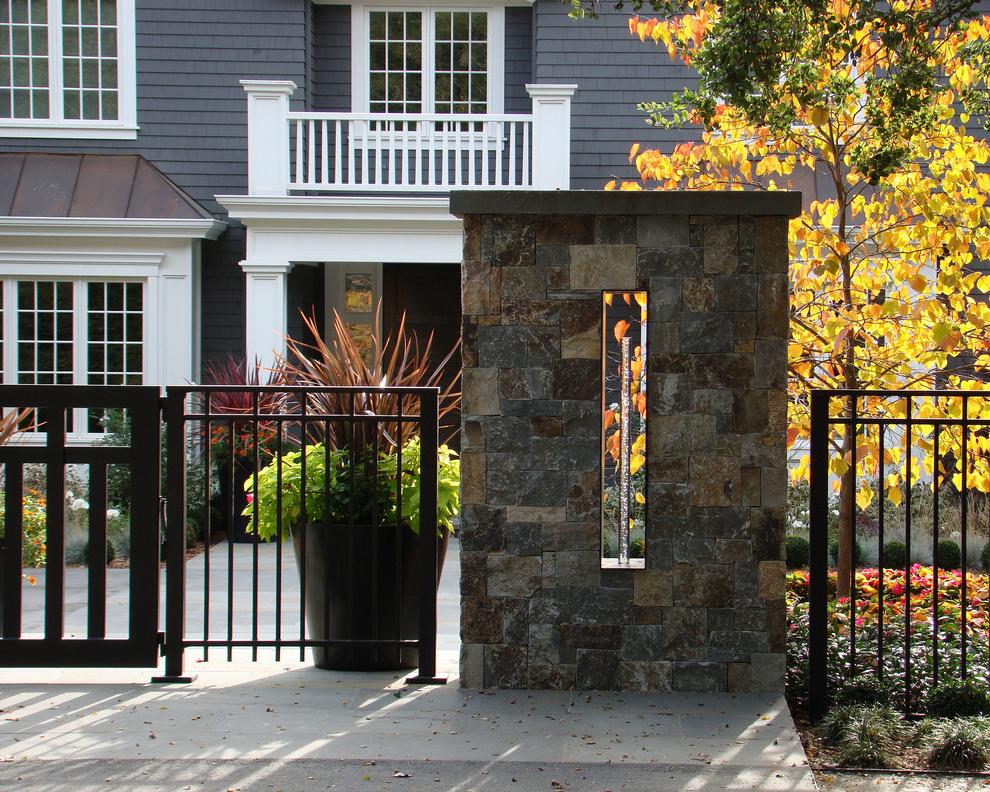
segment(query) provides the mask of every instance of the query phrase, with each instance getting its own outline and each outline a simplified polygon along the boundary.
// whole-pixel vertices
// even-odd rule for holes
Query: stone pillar
[[[285,351],[285,337],[287,330],[287,275],[292,265],[288,262],[270,262],[250,259],[239,263],[246,276],[246,315],[245,319],[246,337],[246,358],[250,365],[256,359],[264,369],[271,367],[277,355],[283,355]]]
[[[798,193],[454,193],[450,211],[464,218],[461,598],[461,681],[465,687],[610,689],[648,691],[783,691],[786,628],[783,555],[786,482],[786,352],[788,331],[787,220],[801,209]],[[648,289],[648,505],[646,569],[600,569],[601,411],[601,291]]]

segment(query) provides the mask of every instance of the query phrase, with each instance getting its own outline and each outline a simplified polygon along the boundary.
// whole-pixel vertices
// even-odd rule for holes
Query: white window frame
[[[62,24],[62,0],[48,0],[49,119],[0,119],[0,137],[86,139],[135,139],[137,135],[136,104],[136,65],[135,0],[117,0],[118,88],[118,117],[116,121],[103,120],[63,119]]]
[[[425,4],[414,0],[393,0],[389,3],[377,4],[354,3],[351,12],[351,46],[352,112],[359,113],[370,113],[370,58],[369,17],[371,11],[423,11],[423,59],[422,114],[434,115],[434,97],[435,11],[488,12],[488,81],[487,114],[498,115],[504,113],[505,39],[505,6],[492,6],[489,0],[474,2],[468,0],[447,4],[442,2]],[[455,120],[458,114],[449,114]]]
[[[159,359],[159,303],[158,272],[163,257],[155,254],[123,254],[101,253],[75,255],[71,262],[65,257],[55,254],[32,256],[18,254],[16,259],[5,254],[0,257],[0,280],[3,290],[3,384],[18,384],[17,346],[18,296],[17,282],[22,281],[69,281],[73,283],[73,385],[88,385],[88,345],[82,341],[88,337],[88,308],[86,283],[95,282],[102,283],[137,282],[143,285],[142,320],[142,385],[158,385]],[[103,435],[79,430],[86,425],[86,408],[76,408],[73,413],[73,431],[66,435],[70,441],[90,441]]]

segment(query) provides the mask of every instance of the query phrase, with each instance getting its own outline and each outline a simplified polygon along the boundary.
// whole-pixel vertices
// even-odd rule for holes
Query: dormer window
[[[90,138],[135,136],[134,0],[9,0],[0,3],[0,136]]]
[[[353,82],[354,112],[398,114],[485,114],[502,112],[503,70],[504,8],[393,7],[383,8],[355,6],[352,11],[352,41],[369,43],[353,47]]]

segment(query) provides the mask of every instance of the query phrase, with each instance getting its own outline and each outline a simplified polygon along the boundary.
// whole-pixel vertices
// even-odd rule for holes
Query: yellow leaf
[[[631,147],[629,153],[629,161],[632,162],[640,149],[640,143],[634,143]]]
[[[645,496],[640,492],[637,491],[634,496],[635,500],[638,504],[645,504],[646,502]]]
[[[644,455],[640,454],[634,454],[630,460],[630,474],[634,475],[640,470],[645,463],[646,459]]]

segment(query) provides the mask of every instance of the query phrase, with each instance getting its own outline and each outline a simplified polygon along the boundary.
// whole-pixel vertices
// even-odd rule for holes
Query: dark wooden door
[[[460,288],[460,264],[384,264],[382,275],[383,323],[386,335],[395,331],[405,311],[407,330],[415,332],[423,345],[432,331],[434,338],[431,357],[433,365],[438,365],[460,337],[461,321]],[[456,412],[447,416],[440,426],[440,440],[459,450],[460,413]],[[460,373],[461,357],[459,351],[447,365],[444,380],[444,386]]]

